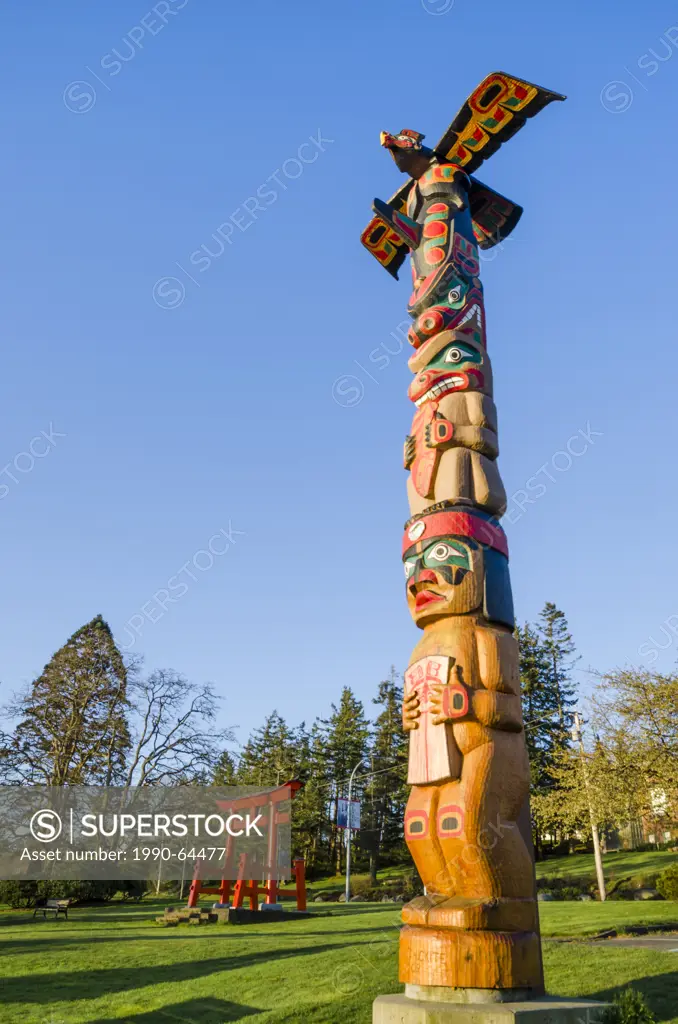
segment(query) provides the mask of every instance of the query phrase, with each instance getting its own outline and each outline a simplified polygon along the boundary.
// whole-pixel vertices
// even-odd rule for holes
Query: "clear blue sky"
[[[586,669],[643,661],[637,651],[678,610],[673,514],[678,498],[676,479],[676,100],[678,96],[678,8],[665,0],[653,4],[468,0],[388,0],[233,4],[209,0],[97,3],[6,5],[2,15],[2,305],[4,328],[0,450],[1,592],[0,697],[32,678],[77,627],[100,611],[124,647],[144,654],[148,667],[171,666],[198,681],[212,680],[225,699],[222,719],[246,734],[275,706],[294,723],[324,713],[346,682],[367,702],[392,663],[402,670],[418,637],[405,605],[399,538],[407,510],[400,448],[412,417],[405,352],[377,360],[375,348],[397,349],[409,282],[394,283],[358,244],[374,196],[387,198],[402,179],[379,143],[380,129],[417,128],[433,143],[480,78],[499,68],[568,94],[568,103],[550,106],[482,170],[486,181],[526,207],[513,239],[483,267],[502,452],[499,464],[510,496],[541,471],[531,504],[513,508],[508,528],[517,616],[532,619],[548,598],[566,611]],[[597,433],[589,450],[571,461],[556,455],[587,424]],[[224,555],[197,555],[228,524],[235,542]],[[661,653],[654,667],[674,664],[678,643]],[[165,589],[175,598],[162,612],[153,596]],[[128,623],[145,621],[132,647]]]

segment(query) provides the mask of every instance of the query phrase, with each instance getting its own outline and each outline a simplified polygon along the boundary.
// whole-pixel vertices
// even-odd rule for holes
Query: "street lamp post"
[[[351,858],[351,800],[353,783],[356,771],[361,767],[362,761],[360,761],[354,767],[349,780],[348,793],[347,825],[346,838],[346,875],[345,898],[347,904],[350,900],[350,880]]]

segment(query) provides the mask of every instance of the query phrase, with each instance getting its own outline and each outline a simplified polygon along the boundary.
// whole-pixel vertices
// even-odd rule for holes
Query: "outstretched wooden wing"
[[[539,87],[526,81],[515,78],[503,72],[493,72],[485,78],[466,101],[434,149],[439,159],[461,166],[470,175],[505,142],[513,136],[524,124],[527,118],[532,117],[554,100],[564,100],[565,96]]]
[[[469,201],[474,233],[481,250],[487,250],[506,239],[518,222],[523,212],[523,208],[470,175]]]
[[[471,176],[470,180],[469,201],[474,233],[480,248],[486,250],[503,241],[511,232],[518,222],[523,211],[522,207]],[[376,214],[361,235],[361,242],[394,278],[398,280],[398,271],[412,248],[382,217]],[[408,194],[414,182],[410,179],[389,201],[389,205],[402,213],[406,211]]]
[[[379,216],[375,215],[361,235],[361,242],[394,278],[398,280],[398,271],[411,249],[394,230]],[[413,184],[412,178],[406,184],[393,195],[388,201],[388,205],[393,207],[400,212],[405,213],[407,206],[407,197]]]

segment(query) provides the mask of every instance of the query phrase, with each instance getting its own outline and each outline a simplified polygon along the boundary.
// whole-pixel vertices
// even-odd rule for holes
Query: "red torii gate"
[[[292,780],[277,789],[241,797],[228,802],[218,801],[219,809],[231,813],[245,811],[264,815],[268,814],[269,824],[267,860],[268,874],[263,884],[253,879],[245,880],[247,854],[243,853],[239,855],[237,874],[234,870],[235,839],[228,835],[221,884],[217,887],[202,886],[201,878],[204,861],[200,859],[196,862],[188,899],[188,908],[195,908],[201,893],[219,895],[221,904],[231,903],[232,908],[242,908],[245,898],[249,898],[250,910],[259,910],[258,897],[263,895],[265,904],[276,904],[280,890],[276,870],[278,847],[278,826],[290,823],[290,812],[279,808],[279,804],[293,798],[305,785],[299,780]],[[301,858],[296,858],[291,869],[295,879],[297,909],[306,911],[305,861]]]

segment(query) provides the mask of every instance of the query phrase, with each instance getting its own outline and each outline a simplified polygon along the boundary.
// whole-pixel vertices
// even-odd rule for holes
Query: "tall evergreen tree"
[[[377,885],[377,871],[383,856],[393,856],[404,851],[403,823],[407,793],[406,780],[407,776],[408,742],[402,726],[402,709],[403,689],[393,666],[389,678],[380,682],[377,695],[371,702],[381,709],[375,722],[370,749],[371,777],[364,793],[363,825],[360,836],[361,844],[369,853],[369,868],[372,885]]]
[[[224,750],[219,757],[216,764],[212,781],[213,785],[221,787],[233,786],[237,785],[237,766],[234,757],[228,750]]]
[[[290,728],[278,712],[274,711],[265,721],[262,727],[255,729],[243,749],[237,767],[233,772],[233,762],[227,751],[220,760],[220,771],[214,778],[222,784],[277,786],[293,779],[303,782],[304,786],[294,799],[292,814],[292,839],[293,853],[304,856],[310,877],[318,863],[323,860],[322,844],[329,831],[327,808],[328,804],[327,765],[324,734],[316,724],[309,733],[304,723],[294,729]]]
[[[295,777],[299,760],[294,733],[275,709],[265,720],[263,726],[253,732],[243,749],[239,761],[237,773],[238,784],[269,786],[279,785]]]
[[[560,729],[560,746],[566,746],[569,742],[569,734],[573,721],[571,709],[576,705],[576,689],[571,680],[571,672],[574,662],[575,645],[571,635],[565,614],[551,602],[546,602],[539,616],[539,630],[543,648],[549,664],[547,676],[549,685],[556,699]]]
[[[541,848],[541,837],[548,808],[556,806],[559,781],[558,767],[569,749],[575,689],[570,679],[575,648],[564,613],[551,602],[547,602],[541,612],[537,624],[526,624],[516,630],[520,651],[520,671],[526,741],[530,763],[532,796],[539,805],[540,813],[535,821],[534,840],[538,856]],[[545,831],[557,832],[561,827],[554,817],[553,826]]]
[[[109,625],[99,615],[74,633],[64,646],[56,652],[26,693],[17,697],[8,712],[19,720],[7,751],[14,777],[33,784],[55,785],[114,785],[122,779],[130,740],[128,725],[127,673],[121,653],[116,646]]]
[[[531,786],[531,798],[540,802],[538,806],[552,806],[545,798],[555,786],[553,770],[558,758],[561,735],[558,698],[550,684],[550,661],[537,629],[528,623],[516,629],[520,655],[520,671],[525,735],[530,766]],[[537,857],[541,852],[541,837],[544,813],[533,815],[533,840]]]
[[[344,686],[339,705],[332,704],[332,713],[328,720],[321,720],[325,750],[325,773],[332,786],[332,828],[330,846],[330,854],[335,864],[337,873],[341,872],[343,837],[337,827],[338,797],[347,795],[348,780],[355,766],[360,762],[367,764],[369,725],[365,717],[363,705],[354,695],[349,687]]]
[[[530,763],[533,792],[549,784],[548,767],[552,762],[554,753],[557,748],[560,734],[559,708],[558,699],[549,682],[550,663],[547,652],[535,627],[526,622],[522,627],[518,626],[516,630],[520,654],[520,671],[524,721],[526,741]]]
[[[321,733],[316,723],[309,732],[303,723],[294,731],[293,740],[296,754],[295,777],[305,784],[294,800],[292,811],[292,840],[294,853],[304,857],[309,878],[313,876],[322,859],[324,841],[329,833],[328,820],[328,794],[326,757]]]

